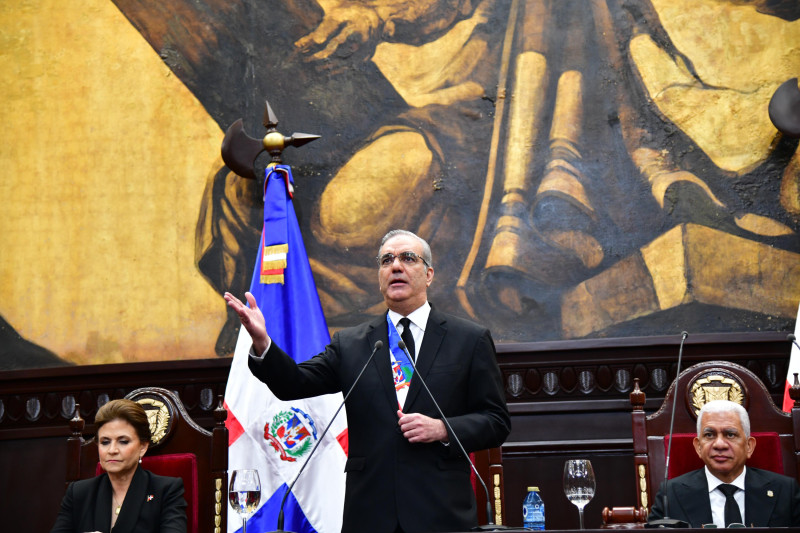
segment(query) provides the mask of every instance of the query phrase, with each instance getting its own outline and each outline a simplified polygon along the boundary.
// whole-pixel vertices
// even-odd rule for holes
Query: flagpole
[[[265,384],[255,378],[248,368],[249,352],[252,341],[242,328],[225,392],[230,436],[228,451],[230,468],[258,468],[262,482],[262,497],[258,507],[248,520],[247,530],[270,531],[276,526],[278,509],[277,504],[281,501],[281,525],[284,505],[287,525],[299,533],[337,533],[341,528],[345,481],[344,467],[346,462],[346,421],[336,419],[336,405],[342,395],[328,395],[289,402],[279,401]],[[265,150],[270,153],[271,161],[258,178],[263,179],[264,221],[250,288],[270,330],[270,338],[299,364],[321,351],[331,341],[293,205],[293,180],[290,166],[282,165],[281,154],[286,146],[300,146],[320,136],[294,133],[288,138],[277,132],[277,118],[267,102],[263,122],[268,131],[263,140],[248,137],[239,120],[227,130],[222,149],[223,159],[228,167],[242,177],[256,180],[255,160]],[[306,480],[289,500],[288,494],[310,456],[324,438],[328,438],[332,445],[322,447],[315,462],[305,473]],[[231,520],[227,525],[228,533],[240,531],[242,526]],[[316,426],[326,426],[326,431],[317,437]],[[293,432],[291,443],[283,437]],[[332,428],[332,437],[326,437],[327,429]]]

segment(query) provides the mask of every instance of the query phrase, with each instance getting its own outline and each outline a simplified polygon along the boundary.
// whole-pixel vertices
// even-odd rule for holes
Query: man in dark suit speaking
[[[250,370],[283,401],[349,390],[379,340],[382,344],[346,402],[349,448],[342,532],[368,531],[378,533],[441,531],[465,531],[477,525],[476,503],[470,480],[470,467],[438,412],[407,357],[411,356],[466,452],[502,445],[510,430],[510,419],[490,331],[471,322],[437,311],[427,302],[427,290],[435,276],[429,244],[412,232],[393,230],[383,238],[377,259],[379,286],[389,312],[362,324],[338,331],[323,352],[298,365],[271,341],[253,295],[246,293],[249,308],[228,292],[224,296],[230,307],[234,309],[253,340],[249,362]],[[409,354],[397,347],[402,337]]]
[[[750,421],[746,410],[737,403],[725,400],[707,402],[698,414],[697,433],[694,443],[696,451],[705,464],[705,468],[696,470],[670,480],[666,486],[669,518],[686,521],[690,527],[699,528],[706,524],[714,524],[718,527],[727,527],[732,523],[745,524],[751,527],[781,527],[800,526],[800,490],[796,479],[764,470],[746,467],[745,463],[755,450],[756,440],[750,434]],[[665,517],[665,487],[661,486],[648,519],[652,521]]]

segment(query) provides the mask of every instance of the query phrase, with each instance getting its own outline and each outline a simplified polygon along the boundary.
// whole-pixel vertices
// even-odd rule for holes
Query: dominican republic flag
[[[791,412],[794,402],[789,395],[789,390],[794,382],[794,373],[800,374],[800,351],[794,343],[791,343],[790,352],[790,359],[787,374],[783,404],[783,412]],[[794,332],[795,336],[800,340],[800,306],[799,304],[797,319]]]
[[[253,377],[247,363],[252,339],[242,326],[235,351],[225,395],[228,418],[226,422],[229,432],[229,473],[236,469],[258,469],[262,487],[260,506],[248,520],[247,531],[263,532],[276,530],[279,507],[286,491],[341,403],[342,394],[329,395],[283,403],[271,393],[267,386]],[[290,167],[278,165],[268,168],[264,189],[264,223],[257,261],[250,289],[263,313],[271,340],[299,363],[324,350],[330,338],[292,203],[293,182]],[[345,467],[347,448],[346,416],[340,413],[290,493],[284,509],[284,530],[300,533],[340,533],[345,485]],[[232,533],[242,529],[242,518],[229,507],[227,531]]]

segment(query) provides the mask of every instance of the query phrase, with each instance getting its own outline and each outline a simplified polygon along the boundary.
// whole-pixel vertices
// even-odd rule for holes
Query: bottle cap
[[[539,490],[538,486],[532,486],[534,487],[529,486],[528,488],[528,492],[534,491],[538,492]]]

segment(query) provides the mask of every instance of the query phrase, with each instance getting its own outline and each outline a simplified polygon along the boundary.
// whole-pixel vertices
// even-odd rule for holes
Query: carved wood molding
[[[498,356],[505,384],[507,400],[514,413],[550,409],[561,402],[622,400],[624,403],[596,404],[606,410],[612,405],[619,405],[630,411],[629,395],[633,388],[633,379],[638,377],[642,389],[647,393],[648,405],[659,405],[676,374],[678,349],[680,336],[660,337],[625,339],[598,339],[510,345],[498,345]],[[703,361],[718,359],[735,362],[746,367],[757,375],[779,404],[782,400],[789,356],[789,344],[783,331],[751,334],[712,334],[691,336],[687,339],[681,369]]]
[[[211,430],[214,425],[214,413],[218,395],[224,394],[231,358],[216,359],[80,366],[0,372],[0,440],[6,439],[68,435],[68,422],[73,416],[76,404],[80,404],[81,416],[87,420],[87,433],[92,431],[91,422],[97,409],[109,400],[124,397],[133,390],[145,386],[163,387],[174,392],[180,397],[190,416],[202,427]]]
[[[647,393],[648,406],[659,405],[676,371],[679,335],[672,337],[650,337],[497,344],[498,358],[505,385],[507,401],[512,414],[581,410],[630,411],[629,396],[635,378],[639,378],[642,389]],[[140,386],[158,386],[177,392],[192,418],[205,428],[213,428],[213,412],[217,395],[224,394],[231,358],[212,359],[63,367],[0,372],[0,439],[69,435],[67,421],[72,417],[76,403],[81,405],[81,416],[91,422],[98,407],[110,399],[121,398]],[[761,379],[777,403],[781,402],[789,354],[785,331],[764,333],[710,334],[692,335],[687,339],[684,352],[683,369],[695,363],[713,359],[729,360],[747,367]]]

